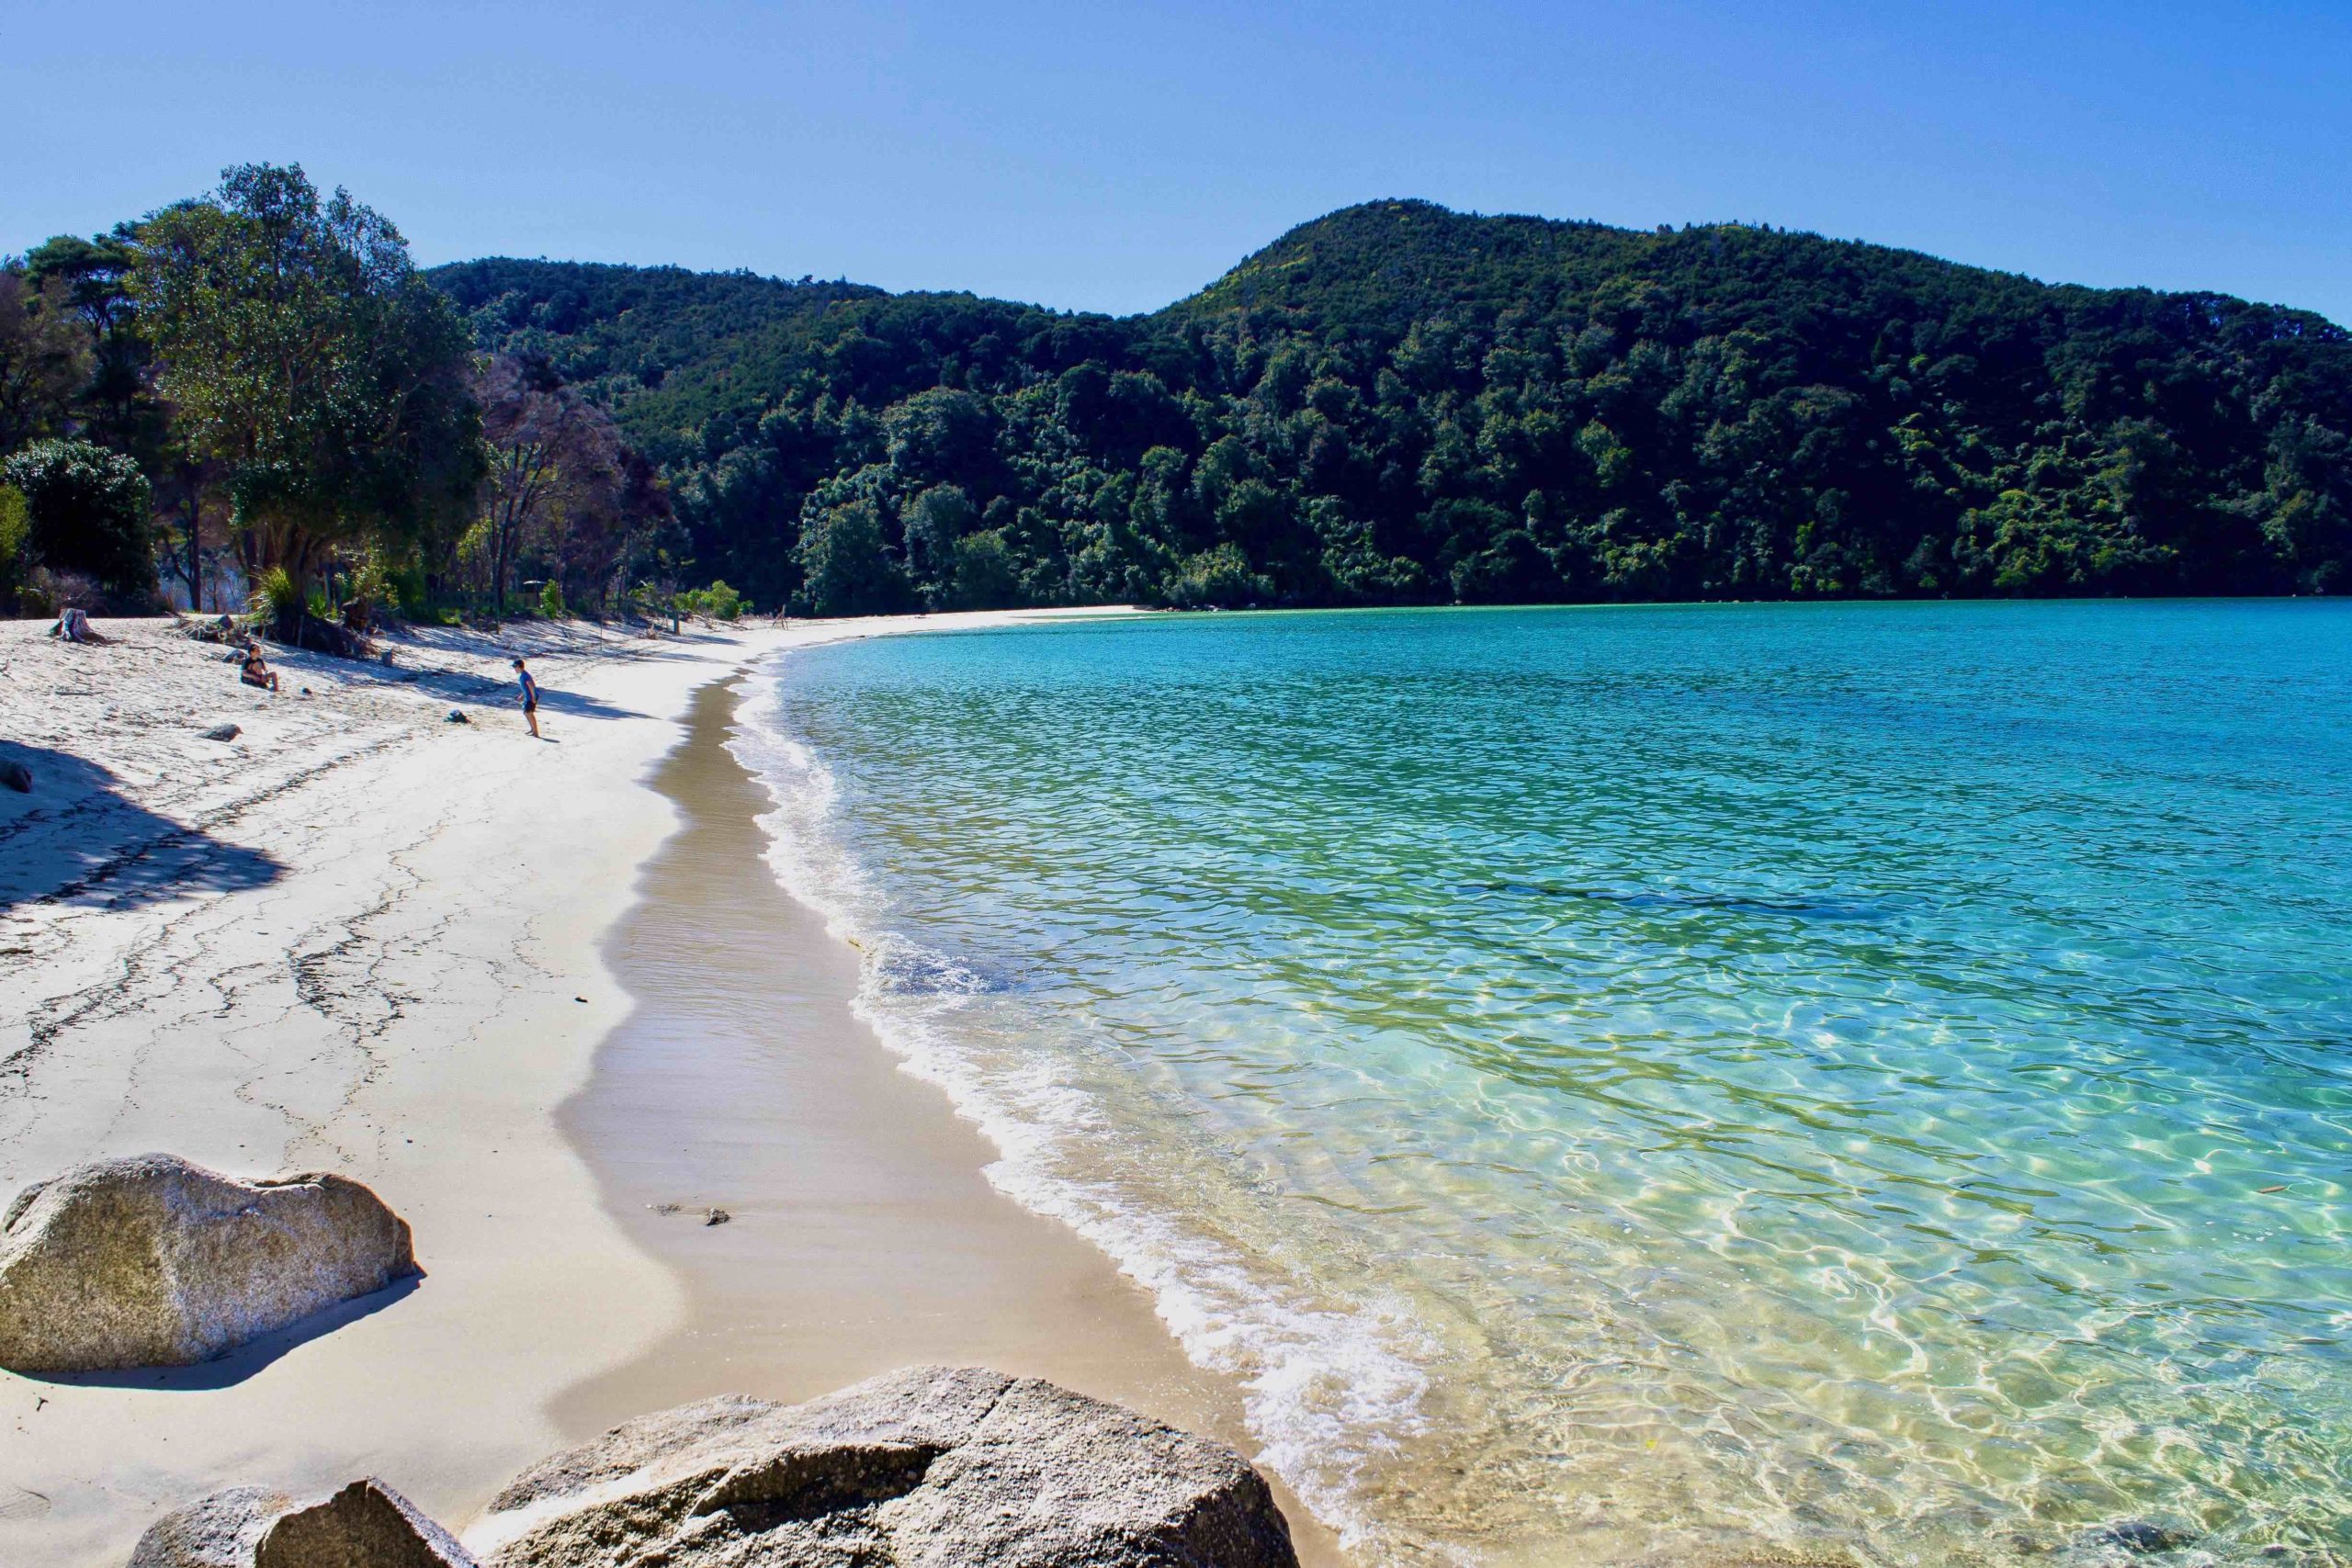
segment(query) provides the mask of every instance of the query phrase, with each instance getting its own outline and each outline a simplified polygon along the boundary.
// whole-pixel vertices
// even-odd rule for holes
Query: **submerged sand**
[[[639,1411],[726,1389],[795,1398],[913,1359],[979,1360],[1119,1399],[1244,1446],[1236,1392],[1185,1363],[1137,1289],[1081,1241],[994,1193],[981,1172],[994,1152],[929,1088],[903,1076],[848,1010],[855,959],[767,877],[755,818],[766,803],[722,745],[731,695],[715,685],[786,643],[958,623],[939,617],[626,639],[575,626],[410,638],[387,669],[292,654],[277,697],[238,688],[218,652],[157,622],[100,624],[116,646],[70,649],[26,624],[0,624],[0,754],[32,767],[35,794],[0,793],[0,1193],[92,1157],[164,1149],[235,1174],[330,1168],[368,1182],[413,1224],[425,1279],[197,1369],[54,1381],[0,1374],[0,1561],[27,1564],[117,1562],[156,1514],[232,1482],[308,1489],[373,1472],[457,1527],[525,1462]],[[548,693],[542,744],[523,737],[505,686],[509,651],[527,651]],[[1330,1550],[1285,1500],[1310,1553]],[[233,742],[201,738],[222,721],[242,726]]]

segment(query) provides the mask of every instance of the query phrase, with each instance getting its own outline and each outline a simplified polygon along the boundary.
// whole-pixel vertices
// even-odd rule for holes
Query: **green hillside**
[[[1352,207],[1292,231],[1195,296],[1149,316],[1113,320],[973,298],[655,269],[492,259],[435,271],[486,346],[540,355],[598,399],[664,473],[697,570],[820,609],[1106,601],[1228,604],[1889,595],[2332,592],[2352,587],[2352,337],[2320,316],[2212,295],[2053,287],[1905,252],[1736,224],[1647,232],[1524,218],[1473,217],[1401,200]]]

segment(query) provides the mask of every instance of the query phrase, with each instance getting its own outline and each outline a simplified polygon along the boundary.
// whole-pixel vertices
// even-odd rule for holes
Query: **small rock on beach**
[[[450,1534],[382,1482],[368,1478],[353,1482],[326,1498],[301,1504],[261,1487],[238,1487],[212,1494],[161,1519],[141,1536],[128,1568],[476,1568],[475,1561]]]

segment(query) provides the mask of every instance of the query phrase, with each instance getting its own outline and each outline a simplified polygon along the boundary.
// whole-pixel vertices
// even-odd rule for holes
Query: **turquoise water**
[[[1587,1562],[1770,1547],[1878,1563],[2121,1556],[2102,1532],[2131,1520],[2173,1531],[2187,1560],[2352,1555],[2352,610],[2325,604],[1681,606],[1159,617],[870,641],[789,654],[746,705],[737,750],[771,784],[779,874],[866,953],[865,1014],[1004,1148],[998,1183],[1086,1231],[1148,1285],[1196,1359],[1240,1374],[1263,1455],[1367,1562]]]

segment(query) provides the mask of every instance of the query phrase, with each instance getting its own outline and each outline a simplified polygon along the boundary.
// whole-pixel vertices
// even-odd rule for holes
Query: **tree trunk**
[[[192,482],[188,486],[185,512],[187,548],[187,573],[192,612],[201,615],[204,608],[200,538],[201,518],[200,494]]]

